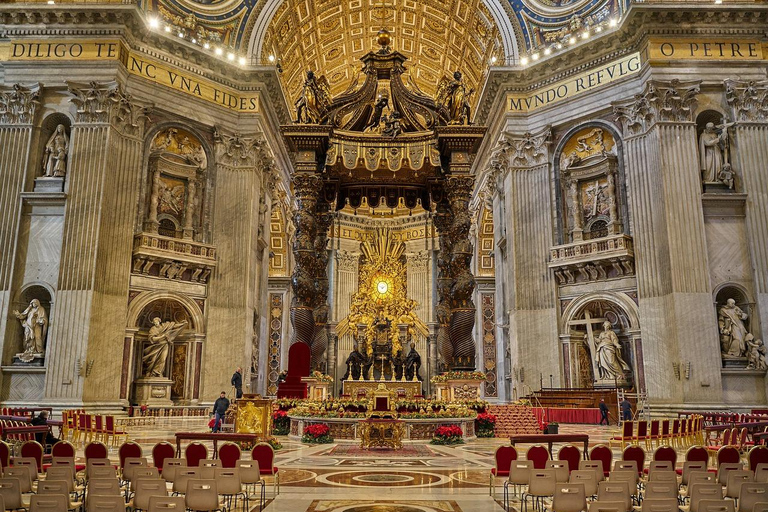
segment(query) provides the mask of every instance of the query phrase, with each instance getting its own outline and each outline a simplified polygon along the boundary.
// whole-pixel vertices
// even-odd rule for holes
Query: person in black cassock
[[[601,399],[599,406],[600,416],[601,414],[600,425],[604,424],[603,423],[603,421],[605,421],[605,425],[610,425],[608,414],[609,410],[607,405],[604,400],[605,399]]]
[[[234,373],[231,379],[231,385],[235,388],[236,392],[236,398],[238,399],[242,398],[243,394],[242,389],[242,370],[239,366]]]

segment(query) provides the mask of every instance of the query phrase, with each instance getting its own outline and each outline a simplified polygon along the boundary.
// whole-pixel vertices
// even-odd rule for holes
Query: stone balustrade
[[[551,258],[548,266],[553,269],[560,284],[570,284],[578,282],[594,281],[634,275],[634,254],[632,238],[624,234],[618,234],[590,240],[586,240],[552,247],[550,254]]]
[[[178,239],[146,232],[135,235],[133,250],[133,273],[180,280],[205,283],[216,264],[216,251],[215,247],[188,239]]]

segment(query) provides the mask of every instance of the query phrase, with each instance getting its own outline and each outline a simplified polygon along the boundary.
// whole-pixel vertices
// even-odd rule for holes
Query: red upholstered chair
[[[660,420],[652,420],[650,426],[650,433],[648,436],[646,443],[646,449],[652,448],[654,443],[660,444],[661,435],[660,430]]]
[[[740,459],[741,459],[739,450],[734,446],[724,446],[719,449],[717,453],[716,458],[717,467],[724,463],[740,463]]]
[[[663,445],[658,447],[655,451],[653,457],[653,461],[667,461],[671,462],[673,469],[676,465],[677,459],[677,453],[675,449],[667,445]]]
[[[118,453],[120,465],[119,466],[121,470],[124,468],[125,463],[125,459],[129,457],[135,458],[139,458],[143,457],[143,452],[141,448],[137,443],[133,442],[124,442],[119,448]]]
[[[760,445],[758,446],[754,446],[749,452],[748,457],[749,465],[749,469],[754,472],[759,464],[768,463],[768,447]]]
[[[670,426],[670,420],[666,419],[661,422],[660,442],[666,442],[671,437]]]
[[[489,492],[492,497],[494,494],[494,483],[495,477],[508,477],[512,461],[517,460],[517,450],[512,446],[501,446],[496,449],[494,457],[495,461],[495,467],[490,470],[489,485],[490,485]]]
[[[291,344],[289,349],[288,358],[288,367],[285,380],[279,384],[277,398],[307,398],[308,392],[307,385],[301,378],[309,376],[311,368],[310,369],[311,351],[309,345],[303,341]]]
[[[592,448],[589,454],[590,460],[596,461],[600,461],[602,464],[604,476],[608,476],[609,475],[612,463],[613,453],[609,447],[602,444],[599,444]]]
[[[108,458],[108,450],[106,446],[102,443],[98,441],[94,441],[87,444],[84,450],[84,454],[87,461],[92,458],[100,459],[104,459]]]
[[[199,442],[191,442],[185,449],[185,457],[187,461],[187,467],[198,467],[201,460],[206,459],[208,452],[206,446]]]
[[[20,454],[21,457],[27,457],[35,459],[37,466],[37,472],[42,474],[43,468],[43,463],[44,449],[42,445],[36,441],[32,440],[28,440],[21,445]]]
[[[274,450],[271,445],[264,443],[258,443],[252,450],[251,455],[253,460],[257,461],[258,463],[261,475],[272,475],[274,478],[274,491],[276,495],[279,495],[279,479],[278,468],[274,464]]]
[[[534,465],[534,469],[545,469],[546,463],[549,459],[549,453],[546,447],[539,445],[535,445],[528,449],[526,455],[526,459],[532,461]]]
[[[67,457],[65,458],[75,457],[75,448],[72,444],[67,441],[59,441],[53,445],[51,453],[52,457]]]
[[[633,438],[633,441],[639,444],[643,441],[646,445],[646,450],[648,447],[649,436],[648,433],[648,422],[645,420],[641,420],[637,422],[637,430],[636,434]]]
[[[632,445],[625,449],[622,455],[622,460],[629,461],[635,461],[638,469],[638,473],[642,474],[644,466],[645,458],[645,451],[641,447],[636,445]]]
[[[579,468],[579,464],[581,460],[581,453],[578,447],[571,445],[566,445],[559,450],[557,455],[557,459],[561,461],[567,461],[569,464],[569,475],[570,472]]]
[[[234,468],[237,466],[237,462],[241,456],[241,451],[239,446],[230,442],[225,442],[219,449],[218,456],[222,463],[222,468]]]
[[[175,449],[170,443],[166,442],[159,442],[153,447],[152,452],[153,464],[158,470],[161,474],[163,468],[165,459],[170,458],[174,458],[175,454]]]
[[[10,465],[10,447],[4,441],[0,441],[0,469],[4,469]]]
[[[686,461],[691,461],[708,462],[709,456],[705,447],[700,445],[696,445],[689,448],[686,453],[685,458]]]

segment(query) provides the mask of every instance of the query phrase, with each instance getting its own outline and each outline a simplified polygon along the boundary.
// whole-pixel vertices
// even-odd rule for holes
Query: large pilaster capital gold
[[[92,81],[88,83],[67,81],[68,90],[74,97],[70,99],[76,106],[75,122],[93,124],[110,122],[114,107],[119,103],[122,96],[122,92],[117,81],[101,82]]]
[[[265,169],[274,165],[274,160],[263,138],[258,134],[244,135],[237,132],[230,133],[215,127],[214,136],[216,159],[217,164],[240,169]]]
[[[40,84],[37,83],[25,86],[17,83],[10,87],[0,87],[0,125],[32,125],[34,121],[34,117],[39,104],[40,88]]]
[[[728,79],[724,81],[726,97],[726,101],[731,107],[733,111],[734,120],[738,122],[755,123],[768,123],[768,81],[764,80],[758,81],[744,81]]]
[[[647,82],[643,92],[626,101],[613,104],[615,118],[622,126],[625,136],[633,136],[643,134],[656,123],[689,123],[694,121],[694,112],[697,101],[696,97],[700,91],[700,81],[681,81],[677,79],[669,81],[651,80]]]

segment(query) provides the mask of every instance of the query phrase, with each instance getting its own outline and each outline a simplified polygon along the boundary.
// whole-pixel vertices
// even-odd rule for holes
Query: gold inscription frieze
[[[551,105],[575,96],[602,88],[608,84],[638,73],[641,67],[640,53],[636,52],[610,63],[584,72],[526,94],[507,94],[507,112],[528,112]]]
[[[677,39],[673,40],[651,39],[648,44],[648,60],[727,60],[734,61],[743,60],[752,61],[764,59],[764,51],[762,43],[757,40],[710,39],[695,38],[697,39]]]
[[[375,230],[367,230],[343,226],[333,225],[331,232],[331,237],[352,240],[360,242],[373,240],[375,237]],[[390,235],[394,240],[404,242],[412,240],[417,240],[432,236],[427,230],[424,225],[419,227],[406,228],[399,230],[392,230]]]
[[[119,41],[107,40],[70,41],[64,40],[19,40],[0,44],[0,62],[42,62],[93,61],[119,61],[129,73],[163,86],[239,112],[259,112],[258,94],[242,93],[229,87],[222,86],[213,81],[179,69],[130,49]]]

